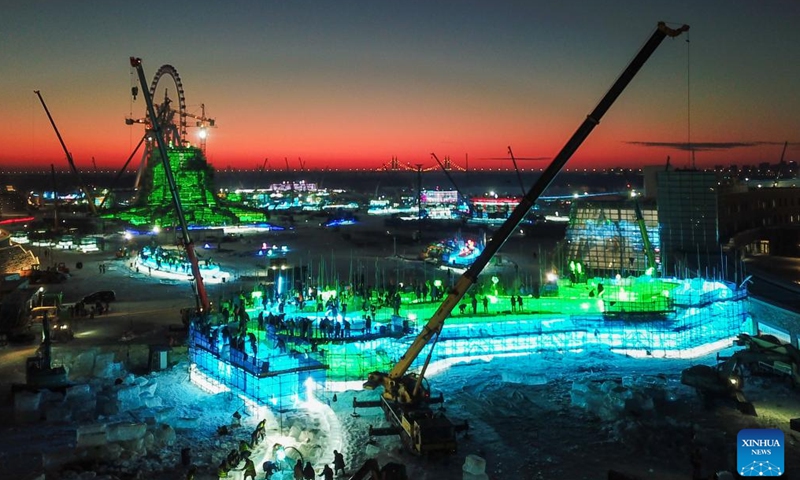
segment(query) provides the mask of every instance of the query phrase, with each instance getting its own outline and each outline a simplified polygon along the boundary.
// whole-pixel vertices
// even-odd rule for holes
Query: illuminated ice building
[[[207,162],[201,149],[194,147],[171,147],[168,151],[170,167],[174,176],[187,222],[190,227],[208,227],[229,226],[265,222],[266,214],[261,210],[224,203],[214,194],[214,170]],[[149,156],[141,184],[141,189],[133,206],[110,216],[127,222],[133,225],[145,225],[167,227],[178,225],[178,221],[165,173],[157,151]]]
[[[660,267],[661,242],[656,210],[652,202],[630,200],[574,203],[563,249],[542,265],[541,278],[533,283],[519,282],[522,272],[516,272],[514,280],[486,272],[452,311],[432,353],[428,377],[442,372],[455,363],[501,356],[519,356],[526,361],[536,361],[537,352],[562,352],[598,348],[629,356],[695,357],[728,345],[741,332],[751,333],[754,327],[747,311],[747,288],[721,279],[664,276]],[[248,321],[246,334],[239,326],[235,335],[226,325],[192,326],[190,353],[195,381],[214,391],[231,390],[244,398],[280,409],[293,409],[318,393],[358,389],[371,371],[387,371],[405,352],[441,302],[419,301],[416,292],[407,287],[400,292],[399,316],[389,306],[378,309],[369,331],[364,323],[362,307],[365,301],[353,284],[338,290],[351,292],[346,315],[329,306],[338,292],[312,292],[306,298],[320,295],[326,307],[320,312],[310,300],[300,312],[288,306],[286,319],[294,319],[292,325],[259,326],[255,320]],[[241,299],[251,320],[275,311],[273,305],[263,303],[264,293],[256,289],[249,298]],[[324,318],[340,323],[343,333],[345,318],[349,324],[349,331],[338,336],[319,327]],[[420,369],[425,359],[422,354],[412,368]],[[448,291],[444,273],[440,290]],[[300,319],[308,319],[304,328]]]

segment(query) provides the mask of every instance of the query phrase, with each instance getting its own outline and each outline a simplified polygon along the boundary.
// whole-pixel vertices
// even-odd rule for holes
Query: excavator
[[[473,284],[477,282],[478,276],[519,225],[522,220],[574,153],[597,125],[603,116],[666,37],[676,37],[690,28],[686,24],[674,30],[663,22],[659,22],[656,29],[613,85],[523,197],[507,219],[494,234],[482,252],[456,282],[440,306],[424,326],[409,348],[388,373],[378,371],[370,373],[363,387],[369,390],[382,388],[381,398],[376,401],[359,401],[354,397],[354,408],[361,407],[380,406],[391,424],[390,428],[378,429],[379,433],[398,433],[407,449],[419,455],[455,452],[457,447],[456,434],[467,429],[466,424],[457,425],[448,419],[441,410],[434,412],[432,405],[443,401],[442,395],[433,398],[425,380],[425,372],[431,360],[433,350],[447,318]],[[432,343],[420,373],[409,372],[410,367],[432,339]]]
[[[718,362],[717,366],[696,365],[684,370],[681,376],[681,383],[694,388],[708,403],[717,398],[733,398],[741,412],[750,415],[757,415],[754,406],[746,400],[742,391],[745,371],[751,374],[766,373],[789,379],[793,386],[800,386],[800,350],[791,344],[782,342],[773,335],[761,334],[753,336],[743,333],[738,336],[735,344],[746,348],[735,352],[729,357],[717,356]]]
[[[767,334],[760,334],[753,336],[746,334],[740,334],[735,344],[746,347],[734,354],[739,360],[747,371],[751,373],[762,373],[773,374],[780,377],[788,378],[792,386],[796,387],[800,386],[800,350],[792,344],[781,342],[777,337]]]
[[[748,415],[756,416],[756,410],[752,403],[747,400],[743,392],[743,382],[742,365],[738,357],[735,355],[729,358],[724,359],[715,366],[703,365],[695,365],[682,371],[681,376],[681,383],[690,387],[694,388],[706,406],[711,406],[717,399],[732,399],[741,413]]]

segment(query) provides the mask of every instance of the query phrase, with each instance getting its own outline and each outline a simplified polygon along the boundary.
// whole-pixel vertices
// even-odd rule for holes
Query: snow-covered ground
[[[101,375],[69,391],[63,400],[55,394],[42,398],[40,410],[48,420],[26,422],[20,408],[15,415],[19,422],[6,424],[0,434],[2,448],[0,478],[29,478],[43,466],[51,469],[47,478],[114,478],[183,479],[188,470],[181,453],[187,448],[198,479],[217,478],[217,470],[224,457],[250,436],[260,420],[266,420],[266,437],[250,453],[261,480],[264,476],[261,465],[284,451],[284,468],[269,479],[292,479],[291,466],[298,457],[311,462],[318,475],[326,463],[332,465],[334,449],[344,453],[349,474],[371,457],[382,465],[390,461],[405,464],[410,480],[460,479],[467,454],[485,458],[487,479],[548,479],[553,478],[602,479],[610,468],[645,478],[688,479],[691,473],[690,452],[700,448],[705,472],[735,469],[735,440],[738,429],[758,426],[786,429],[786,478],[800,478],[800,449],[796,435],[787,429],[789,420],[800,412],[798,394],[771,378],[751,378],[744,391],[757,406],[759,417],[745,417],[723,400],[706,409],[692,390],[679,383],[680,370],[694,363],[714,363],[714,357],[699,360],[641,359],[626,358],[599,349],[577,353],[549,353],[478,360],[456,365],[430,378],[433,390],[445,394],[446,416],[470,422],[469,434],[460,440],[458,454],[440,459],[419,458],[402,451],[398,437],[369,438],[368,427],[386,425],[382,412],[362,409],[354,417],[351,398],[373,399],[378,392],[356,391],[317,394],[316,400],[300,404],[290,411],[276,412],[249,404],[230,392],[211,394],[189,382],[189,365],[183,362],[168,370],[138,377],[121,372],[113,365],[92,371]],[[243,478],[244,461],[228,477]],[[235,411],[242,415],[241,426],[233,426]]]
[[[29,420],[22,407],[15,412],[10,394],[0,414],[0,479],[33,479],[48,467],[48,478],[184,479],[186,474],[182,451],[197,468],[196,480],[216,479],[219,464],[243,440],[248,440],[259,421],[266,420],[266,438],[251,453],[260,480],[264,478],[262,463],[283,451],[288,459],[271,480],[292,479],[290,465],[299,457],[312,463],[318,476],[325,464],[332,462],[334,448],[344,453],[349,474],[370,458],[405,464],[410,480],[462,479],[466,455],[477,455],[486,460],[486,473],[489,479],[606,479],[609,468],[647,479],[690,479],[692,471],[690,453],[696,449],[701,452],[703,473],[735,469],[736,434],[741,427],[782,428],[786,435],[786,478],[800,478],[800,450],[797,433],[788,430],[789,418],[800,417],[800,395],[772,378],[747,378],[745,392],[758,411],[759,417],[742,416],[731,402],[721,401],[707,409],[692,390],[680,384],[680,371],[693,364],[715,364],[714,353],[698,359],[630,358],[612,353],[599,344],[577,353],[551,351],[525,355],[482,357],[428,375],[434,393],[443,392],[447,417],[470,422],[468,437],[460,439],[458,454],[440,459],[419,458],[402,451],[398,437],[369,438],[369,426],[387,426],[382,411],[361,409],[353,417],[352,398],[374,399],[379,392],[360,391],[318,392],[315,400],[281,413],[252,405],[231,392],[211,394],[189,381],[190,365],[184,361],[168,370],[139,377],[128,374],[106,357],[87,366],[81,385],[65,397],[45,394]],[[85,271],[77,273],[63,289],[81,286],[71,295],[76,298],[112,283],[121,297],[142,298],[143,294],[120,286],[126,281],[152,293],[169,288],[144,278],[127,279],[122,266],[100,276],[88,261]],[[347,271],[348,265],[376,265],[379,246],[384,256],[390,256],[394,246],[388,241],[353,260],[351,247],[336,245],[340,271]],[[149,310],[149,318],[169,311],[170,324],[178,321],[178,307],[191,304],[171,290],[162,310]],[[251,257],[236,256],[261,243],[244,239],[235,247],[241,250],[216,254],[222,263],[254,263]],[[134,305],[122,298],[109,315],[86,325],[129,323],[124,309]],[[13,364],[17,378],[33,348],[0,354],[0,363]],[[319,243],[317,230],[290,234],[304,255]],[[130,317],[131,328],[155,330],[152,325]],[[213,291],[215,299],[236,286],[233,281]],[[241,426],[231,426],[236,411],[242,415]],[[239,478],[245,472],[235,469],[229,476]]]

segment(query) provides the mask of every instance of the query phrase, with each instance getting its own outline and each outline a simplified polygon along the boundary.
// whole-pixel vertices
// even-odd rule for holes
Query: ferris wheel
[[[177,146],[185,147],[190,145],[187,133],[187,116],[196,120],[195,126],[200,128],[200,148],[205,154],[206,146],[206,128],[215,126],[215,119],[205,117],[205,105],[201,104],[201,115],[188,112],[182,80],[177,70],[172,65],[164,64],[157,70],[149,87],[149,92],[154,103],[159,128],[166,143]],[[146,128],[145,134],[140,145],[147,140],[136,178],[135,189],[139,188],[143,172],[153,152],[154,140],[153,136],[156,130],[152,125],[149,116],[138,119],[126,118],[126,125],[144,124]],[[133,100],[137,97],[138,87],[132,87]],[[173,96],[177,94],[177,105]]]
[[[156,105],[159,124],[168,144],[183,146],[187,139],[186,124],[186,106],[185,93],[179,73],[173,66],[167,64],[161,66],[155,74],[149,89],[151,97]],[[172,105],[174,101],[169,97],[171,85],[177,93],[177,109]],[[160,81],[165,77],[171,78],[173,86],[169,81]]]

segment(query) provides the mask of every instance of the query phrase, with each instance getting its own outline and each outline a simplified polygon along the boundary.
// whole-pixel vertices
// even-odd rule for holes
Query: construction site
[[[769,322],[769,315],[752,315],[744,271],[702,268],[673,253],[674,232],[664,235],[666,209],[638,197],[592,202],[573,201],[566,236],[555,250],[526,263],[518,257],[514,274],[490,274],[484,271],[560,171],[662,41],[688,31],[661,23],[568,142],[487,239],[470,247],[470,261],[456,269],[444,264],[432,274],[424,260],[409,270],[425,275],[400,277],[398,263],[409,259],[379,254],[383,246],[363,248],[375,263],[375,286],[352,274],[339,274],[332,258],[325,278],[322,260],[311,274],[289,248],[265,262],[265,212],[223,203],[213,195],[212,175],[201,148],[184,145],[180,124],[171,124],[168,99],[156,106],[152,94],[162,74],[178,77],[173,67],[162,66],[148,90],[141,58],[130,59],[147,105],[147,133],[154,136],[143,156],[141,193],[132,204],[104,215],[149,230],[132,258],[123,254],[112,271],[116,281],[152,286],[190,287],[193,305],[175,312],[182,325],[170,329],[168,345],[148,346],[148,375],[129,374],[119,353],[53,348],[53,328],[47,313],[42,320],[43,343],[25,363],[26,383],[14,386],[14,417],[25,423],[44,420],[70,442],[41,456],[41,468],[55,473],[55,478],[82,478],[98,472],[110,478],[134,478],[138,471],[155,478],[309,479],[335,476],[357,480],[403,480],[519,478],[712,479],[771,475],[798,470],[797,395],[788,389],[800,385],[798,332],[792,322]],[[745,465],[735,454],[735,429],[778,430],[789,439],[785,458]],[[197,230],[239,228],[245,223],[255,229],[238,235],[239,249],[196,245]],[[291,227],[292,240],[334,249],[340,232],[304,225]],[[395,265],[395,275],[383,273],[378,274],[378,262]],[[158,243],[161,228],[179,247]],[[265,275],[244,275],[254,262]]]

